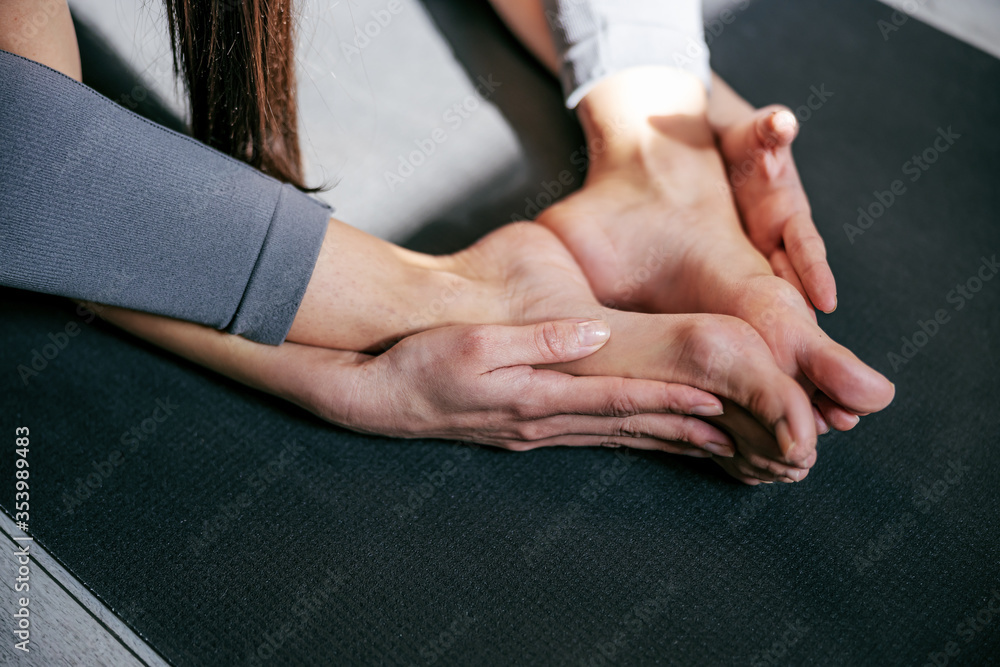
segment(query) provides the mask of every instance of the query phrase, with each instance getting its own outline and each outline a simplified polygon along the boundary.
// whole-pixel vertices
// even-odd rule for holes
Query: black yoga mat
[[[409,442],[350,434],[91,321],[63,301],[9,290],[0,292],[0,433],[7,434],[0,479],[12,480],[14,427],[31,427],[32,531],[37,539],[174,664],[752,664],[983,664],[995,661],[1000,643],[1000,433],[998,364],[1000,217],[1000,62],[917,22],[870,1],[760,0],[713,27],[713,64],[754,103],[783,102],[798,110],[804,127],[795,152],[838,278],[840,308],[821,325],[897,383],[896,402],[849,433],[823,437],[819,464],[803,484],[742,488],[702,462],[628,451],[555,449],[516,454],[433,441]],[[454,41],[476,39],[492,50],[509,40],[483,6],[452,2],[467,24]],[[540,80],[518,53],[503,76]],[[433,17],[447,30],[443,3],[431,3]],[[18,366],[30,367],[38,351],[37,373],[23,381]],[[5,482],[0,504],[11,513],[12,487]]]

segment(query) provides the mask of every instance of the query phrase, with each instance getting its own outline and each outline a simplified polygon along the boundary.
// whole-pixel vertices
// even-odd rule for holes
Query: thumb
[[[496,327],[494,353],[490,361],[495,368],[520,365],[541,365],[574,361],[591,355],[608,342],[611,332],[609,324],[602,320],[587,320],[573,319],[546,322],[529,325]]]

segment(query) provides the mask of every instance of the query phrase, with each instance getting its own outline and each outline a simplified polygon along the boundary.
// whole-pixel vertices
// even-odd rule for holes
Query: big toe
[[[882,410],[890,404],[894,396],[895,387],[885,376],[868,366],[849,350],[833,341],[823,333],[812,338],[812,342],[801,351],[798,359],[800,367],[817,388],[842,407],[857,414],[868,414]]]

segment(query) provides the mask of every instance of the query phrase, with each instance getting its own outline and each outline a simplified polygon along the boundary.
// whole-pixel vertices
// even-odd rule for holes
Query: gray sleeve
[[[117,105],[78,82],[38,63],[0,50],[0,281],[2,285],[113,305],[199,323],[274,345],[284,341],[308,284],[330,217],[330,208],[308,196],[194,140],[153,123]]]
[[[708,89],[711,79],[708,48],[705,44],[701,0],[544,0],[546,15],[560,61],[560,78],[568,108],[574,108],[597,82],[608,75],[631,67],[655,65],[675,67],[697,75]]]

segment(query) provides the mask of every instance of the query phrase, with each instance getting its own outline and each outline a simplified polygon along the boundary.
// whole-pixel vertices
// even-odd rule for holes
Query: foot
[[[734,111],[735,116],[726,124],[713,127],[718,137],[719,149],[725,161],[731,190],[744,226],[752,243],[768,260],[774,273],[794,286],[811,305],[824,312],[832,312],[837,306],[835,280],[826,258],[825,246],[814,224],[808,202],[792,156],[791,145],[798,132],[798,123],[793,113],[785,107],[777,105],[755,110],[746,105],[744,109]],[[719,189],[725,197],[726,189]]]
[[[706,312],[733,316],[748,322],[766,343],[779,367],[805,388],[821,416],[815,425],[820,433],[828,425],[843,431],[857,423],[856,417],[885,408],[895,392],[890,382],[822,332],[808,303],[789,282],[776,277],[767,259],[754,247],[743,231],[733,199],[719,197],[719,186],[727,184],[723,163],[706,120],[680,116],[650,119],[651,131],[635,148],[634,158],[624,161],[599,158],[592,165],[585,188],[543,212],[538,221],[555,232],[577,259],[599,300],[614,307],[661,313]]]
[[[451,258],[457,272],[473,276],[481,283],[497,285],[501,292],[496,301],[508,304],[508,312],[500,316],[506,321],[524,324],[564,317],[602,318],[611,324],[612,337],[605,347],[587,359],[560,365],[555,369],[574,374],[643,378],[690,385],[728,399],[724,415],[706,419],[728,433],[735,448],[731,457],[716,457],[726,470],[743,482],[796,481],[804,478],[815,461],[815,425],[810,403],[802,389],[777,366],[766,343],[748,324],[736,318],[719,315],[649,315],[610,309],[597,303],[579,266],[555,235],[539,225],[524,223],[504,227]]]

